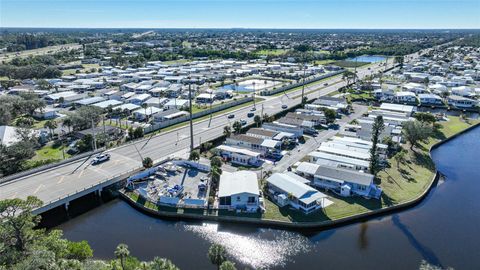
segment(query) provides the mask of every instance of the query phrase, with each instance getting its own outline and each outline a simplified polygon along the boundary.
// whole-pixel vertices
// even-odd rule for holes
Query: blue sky
[[[236,27],[251,28],[419,28],[480,28],[480,0],[356,0],[220,0],[84,0],[0,0],[0,27],[36,27],[141,28],[232,28]]]

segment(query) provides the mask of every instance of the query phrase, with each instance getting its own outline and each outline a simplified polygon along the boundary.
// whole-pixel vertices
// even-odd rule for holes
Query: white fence
[[[213,113],[232,107],[252,101],[253,101],[253,97],[248,97],[226,103],[217,106],[210,109],[206,109],[206,110],[195,113],[192,115],[192,119],[200,118],[211,113]],[[149,126],[144,128],[144,133],[146,134],[163,128],[183,122],[188,121],[190,118],[189,114],[175,119],[169,120]]]
[[[260,94],[262,96],[267,96],[272,95],[298,87],[303,85],[303,81],[300,82],[287,85],[274,89],[261,91]],[[344,72],[344,70],[340,70],[338,71],[332,72],[312,78],[305,80],[305,84],[307,84],[321,80],[330,77],[340,74]]]

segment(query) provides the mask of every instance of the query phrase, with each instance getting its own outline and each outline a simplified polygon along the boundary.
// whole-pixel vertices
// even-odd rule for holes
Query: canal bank
[[[336,227],[367,220],[367,219],[390,214],[415,206],[425,198],[432,187],[440,176],[434,165],[431,172],[427,170],[427,175],[422,177],[425,182],[425,186],[417,186],[414,195],[409,197],[401,202],[387,204],[383,202],[387,200],[385,193],[381,204],[373,204],[374,209],[369,209],[369,204],[359,210],[352,210],[346,215],[339,218],[331,218],[325,213],[320,213],[301,216],[301,219],[309,221],[299,221],[292,219],[287,221],[278,219],[268,218],[269,211],[269,207],[274,208],[278,207],[272,203],[267,204],[267,214],[243,214],[239,215],[225,211],[221,212],[216,210],[181,209],[165,206],[156,205],[142,198],[131,192],[120,191],[121,197],[132,206],[140,210],[144,213],[161,218],[188,220],[197,220],[206,221],[253,224],[259,226],[293,229],[322,229]],[[478,123],[470,126],[465,123],[458,131],[453,134],[449,133],[452,126],[456,126],[462,124],[461,119],[453,117],[440,127],[446,130],[442,135],[441,140],[424,146],[429,148],[426,152],[427,157],[421,165],[427,167],[431,160],[431,151],[436,148],[454,138],[478,126]],[[362,204],[365,200],[357,198],[350,200],[355,204]],[[389,192],[401,192],[401,186],[397,189]],[[414,152],[409,155],[421,155],[422,153]],[[393,179],[397,182],[406,180],[403,179]],[[390,159],[390,165],[393,166],[393,159]],[[407,180],[410,181],[421,181],[421,179]],[[409,165],[411,171],[417,170]],[[281,213],[287,211],[279,209]],[[325,210],[331,210],[331,206]],[[396,167],[400,170],[398,163]],[[410,175],[409,171],[404,173]],[[381,179],[382,182],[387,180]]]
[[[240,224],[191,221],[176,221],[154,218],[142,213],[120,200],[105,202],[101,205],[58,226],[68,240],[87,240],[92,247],[96,258],[107,259],[114,257],[113,251],[118,243],[127,243],[133,255],[143,260],[150,260],[155,256],[170,258],[180,269],[213,269],[205,254],[212,243],[222,244],[226,247],[229,257],[236,262],[238,268],[299,269],[309,269],[313,264],[326,269],[417,269],[422,259],[434,264],[457,269],[475,269],[480,263],[478,252],[478,244],[480,237],[476,232],[476,227],[480,222],[480,206],[476,197],[480,190],[478,179],[478,169],[480,128],[476,128],[432,149],[432,156],[438,169],[444,176],[433,184],[425,199],[415,206],[394,214],[371,218],[364,222],[350,224],[336,228],[321,230],[305,230],[293,232]]]

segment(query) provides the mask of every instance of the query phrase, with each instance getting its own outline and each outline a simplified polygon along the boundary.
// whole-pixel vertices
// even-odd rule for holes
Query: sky
[[[0,27],[45,27],[68,28],[273,28],[280,29],[284,28],[347,29],[429,29],[480,28],[480,0],[320,0],[154,0],[0,0]]]

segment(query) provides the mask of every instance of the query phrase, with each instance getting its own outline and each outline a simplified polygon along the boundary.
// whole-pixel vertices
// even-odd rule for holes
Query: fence
[[[260,92],[261,97],[262,96],[268,96],[272,95],[298,87],[303,85],[303,81],[301,82],[295,83],[288,85],[283,86],[279,88],[270,90],[264,90]],[[337,71],[329,73],[316,77],[306,80],[305,79],[305,84],[307,84],[321,80],[330,77],[335,76],[344,72],[344,70],[339,70],[341,71]]]
[[[253,101],[253,97],[248,97],[238,100],[222,104],[212,108],[192,114],[192,119],[200,118],[209,114],[224,110],[225,109]],[[190,116],[186,115],[187,116],[180,117],[172,120],[168,120],[160,123],[149,126],[144,128],[144,133],[146,134],[176,124],[190,120]]]

